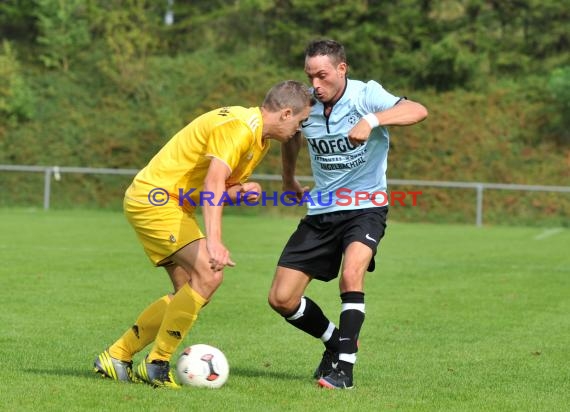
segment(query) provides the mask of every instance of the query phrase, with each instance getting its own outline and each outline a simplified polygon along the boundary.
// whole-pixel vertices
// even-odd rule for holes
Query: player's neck
[[[332,111],[333,108],[336,103],[341,99],[344,94],[347,87],[347,79],[345,76],[345,80],[344,85],[340,92],[336,95],[329,101],[327,102],[323,102],[324,108],[323,112],[326,117],[328,117]]]

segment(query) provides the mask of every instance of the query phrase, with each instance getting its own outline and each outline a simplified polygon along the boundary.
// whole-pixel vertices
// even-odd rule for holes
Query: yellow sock
[[[172,355],[192,326],[197,317],[200,310],[207,302],[207,300],[194,291],[187,283],[175,294],[167,309],[153,346],[148,356],[148,360],[160,360],[169,361]]]
[[[131,361],[133,356],[140,351],[156,338],[157,333],[159,329],[167,308],[171,301],[168,296],[164,296],[159,299],[148,306],[139,316],[132,327],[127,330],[114,344],[109,347],[109,352],[112,357],[125,361]]]

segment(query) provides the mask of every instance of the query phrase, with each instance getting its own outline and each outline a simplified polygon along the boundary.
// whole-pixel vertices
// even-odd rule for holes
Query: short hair
[[[324,56],[329,56],[335,64],[343,63],[347,63],[346,55],[345,50],[343,45],[335,40],[326,39],[324,40],[315,40],[310,42],[307,46],[305,50],[305,58],[313,57],[321,55]]]
[[[291,108],[294,114],[300,113],[305,108],[308,106],[313,106],[316,102],[315,98],[306,85],[300,82],[292,80],[286,80],[275,85],[268,91],[262,104],[264,108],[271,112],[276,112],[285,108]]]

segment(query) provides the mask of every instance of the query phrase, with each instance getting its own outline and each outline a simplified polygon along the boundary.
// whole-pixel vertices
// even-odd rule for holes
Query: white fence
[[[538,192],[559,192],[570,193],[570,186],[549,186],[470,182],[433,181],[394,179],[388,179],[388,184],[395,184],[415,186],[449,188],[473,189],[476,193],[476,217],[475,224],[482,227],[483,221],[483,198],[485,190],[535,191]],[[52,179],[59,180],[61,175],[65,173],[82,174],[135,175],[139,169],[122,169],[100,168],[76,167],[42,166],[10,165],[0,165],[0,171],[43,173],[44,175],[43,208],[46,210],[50,208],[51,185]],[[280,181],[281,177],[278,175],[262,174],[254,174],[251,178],[263,181]],[[297,176],[298,180],[309,182],[314,179],[310,176]]]

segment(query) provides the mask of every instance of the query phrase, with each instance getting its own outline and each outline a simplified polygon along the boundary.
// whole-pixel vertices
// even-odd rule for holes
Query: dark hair
[[[345,50],[343,45],[336,41],[328,39],[323,40],[314,40],[308,44],[305,50],[305,58],[321,55],[330,57],[332,61],[336,64],[343,63],[347,63],[346,55]]]
[[[313,95],[309,90],[307,86],[300,82],[292,80],[286,80],[275,85],[268,91],[262,104],[262,107],[273,113],[285,108],[291,108],[294,114],[301,112],[305,107],[314,105],[316,101]]]

